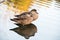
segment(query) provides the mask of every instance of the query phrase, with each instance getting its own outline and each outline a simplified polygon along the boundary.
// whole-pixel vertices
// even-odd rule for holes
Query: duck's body
[[[25,25],[30,24],[30,23],[38,18],[38,16],[37,12],[34,11],[36,10],[32,10],[29,12],[25,12],[19,15],[15,15],[15,17],[18,17],[11,20],[14,21],[20,24]]]

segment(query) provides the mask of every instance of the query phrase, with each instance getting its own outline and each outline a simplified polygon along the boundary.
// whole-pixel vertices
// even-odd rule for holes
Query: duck
[[[16,15],[14,16],[18,18],[16,18],[10,19],[13,21],[19,24],[25,25],[30,24],[30,23],[38,18],[38,14],[36,9],[32,9],[32,10],[28,12],[24,12],[19,15]]]

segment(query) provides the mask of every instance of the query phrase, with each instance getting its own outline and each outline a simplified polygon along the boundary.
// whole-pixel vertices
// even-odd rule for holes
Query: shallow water
[[[43,5],[39,5],[39,2],[37,5],[36,2],[33,6],[32,5],[30,9],[34,9],[33,8],[37,9],[38,14],[39,12],[39,17],[36,21],[32,22],[37,28],[37,33],[33,36],[28,39],[29,40],[60,40],[60,2],[58,1],[51,1],[51,2],[48,6],[47,8],[46,5],[48,4]],[[27,40],[22,36],[21,36],[15,32],[10,30],[11,29],[18,27],[18,26],[14,24],[15,23],[10,20],[10,19],[14,17],[14,12],[8,10],[7,12],[6,9],[7,11],[6,7],[8,6],[1,4],[0,5],[0,40]]]

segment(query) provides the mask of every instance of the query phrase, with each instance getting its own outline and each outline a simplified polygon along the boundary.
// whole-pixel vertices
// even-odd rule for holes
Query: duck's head
[[[34,20],[36,20],[38,17],[38,13],[36,9],[32,9],[30,12]]]

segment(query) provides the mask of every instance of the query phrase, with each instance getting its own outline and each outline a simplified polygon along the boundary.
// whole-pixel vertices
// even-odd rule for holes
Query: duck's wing
[[[24,20],[28,18],[27,14],[28,15],[30,15],[30,12],[25,12],[19,15],[15,15],[15,17],[18,17],[16,19],[20,20]]]
[[[21,14],[20,17],[21,18],[27,18],[28,16],[26,15],[29,15],[29,12],[25,12]]]
[[[18,15],[15,15],[15,17],[26,16],[26,14],[29,14],[29,12],[24,12]]]
[[[15,15],[15,17],[20,17],[20,15]]]

